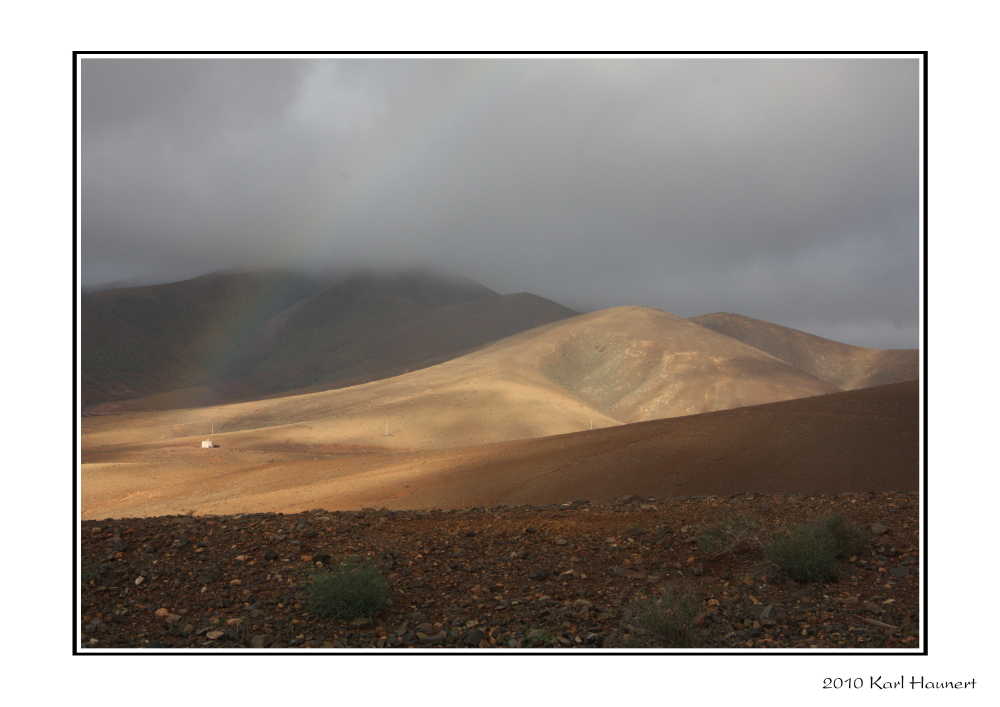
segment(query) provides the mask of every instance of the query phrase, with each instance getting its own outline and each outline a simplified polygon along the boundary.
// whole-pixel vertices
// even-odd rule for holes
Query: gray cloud
[[[530,291],[582,310],[643,303],[686,317],[719,310],[741,313],[858,345],[916,347],[918,319],[918,65],[915,59],[512,58],[504,59],[84,59],[82,63],[82,262],[84,285],[133,277],[162,281],[224,268],[269,265],[430,265],[462,273],[500,292]]]

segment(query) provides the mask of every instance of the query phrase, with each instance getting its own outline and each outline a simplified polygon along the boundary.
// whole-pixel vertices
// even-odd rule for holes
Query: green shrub
[[[679,648],[695,646],[698,641],[693,622],[702,609],[701,604],[690,591],[670,587],[664,596],[654,598],[644,597],[634,601],[625,609],[622,629],[631,636],[625,643],[625,647],[654,647]]]
[[[826,516],[818,521],[819,527],[830,536],[836,558],[846,558],[862,554],[868,546],[869,536],[863,529],[848,523],[840,516]]]
[[[102,564],[98,562],[88,562],[83,564],[81,571],[82,583],[87,584],[102,574],[104,568]]]
[[[362,563],[340,565],[314,572],[306,588],[310,596],[309,607],[310,612],[321,617],[344,621],[360,617],[372,618],[377,612],[389,605],[389,587],[377,567],[367,561]]]
[[[817,582],[835,580],[840,576],[836,560],[861,554],[868,547],[868,537],[864,530],[846,521],[839,515],[821,517],[809,524],[796,526],[778,533],[765,549],[769,559],[796,581]]]
[[[796,581],[807,582],[819,582],[833,580],[840,576],[836,561],[836,554],[831,537],[821,526],[814,524],[797,526],[778,534],[766,548],[769,559]]]

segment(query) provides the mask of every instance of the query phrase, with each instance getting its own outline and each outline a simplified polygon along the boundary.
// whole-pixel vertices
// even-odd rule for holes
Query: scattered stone
[[[881,523],[875,522],[869,526],[871,534],[878,536],[883,535],[888,532],[888,526]]]
[[[920,615],[916,583],[909,580],[919,568],[918,502],[904,494],[911,509],[904,514],[899,494],[810,497],[792,501],[783,497],[666,498],[639,514],[649,500],[633,504],[595,503],[578,512],[579,505],[474,509],[465,514],[446,512],[323,512],[204,517],[179,528],[171,518],[133,518],[98,525],[82,522],[82,567],[101,567],[100,582],[84,583],[80,611],[81,647],[134,648],[155,642],[166,648],[260,646],[270,649],[367,648],[436,650],[445,646],[464,649],[522,647],[584,650],[621,647],[636,597],[660,598],[691,580],[699,571],[698,644],[711,648],[918,648]],[[830,511],[867,530],[879,518],[887,532],[849,565],[837,583],[793,583],[780,574],[756,577],[763,566],[760,552],[752,550],[706,559],[692,545],[703,529],[738,512],[762,514],[769,527],[804,522]],[[337,563],[348,554],[379,568],[391,587],[393,606],[355,624],[313,616],[306,588],[313,566]],[[310,543],[282,554],[273,543],[276,535],[304,542],[312,529],[317,550]],[[114,550],[115,538],[128,541],[127,552]],[[892,601],[881,595],[894,586]],[[178,538],[188,542],[171,550]]]
[[[275,637],[267,634],[259,634],[261,635],[256,635],[251,638],[250,647],[253,648],[266,648],[275,642]]]

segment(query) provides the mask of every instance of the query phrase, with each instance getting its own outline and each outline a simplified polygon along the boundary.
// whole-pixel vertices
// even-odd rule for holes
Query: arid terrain
[[[110,443],[130,433],[119,429],[85,432],[82,475],[83,518],[97,518],[186,513],[290,512],[318,507],[341,511],[369,506],[395,509],[562,502],[580,499],[607,501],[629,493],[659,497],[706,494],[913,491],[918,489],[918,386],[913,382],[722,411],[514,441],[435,448],[427,437],[423,450],[369,428],[369,439],[357,438],[347,445],[311,439],[309,425],[297,423],[218,435],[219,448],[201,449],[201,436],[173,437],[159,440]],[[85,419],[96,426],[122,425],[120,416]],[[137,436],[151,428],[137,427]]]
[[[86,648],[207,649],[489,649],[612,650],[636,646],[635,605],[644,597],[665,600],[678,594],[691,599],[691,649],[916,649],[920,647],[918,500],[915,494],[866,493],[811,496],[754,494],[663,499],[632,497],[605,504],[579,502],[557,506],[415,511],[376,510],[130,518],[82,523],[84,581],[80,641]],[[752,548],[719,553],[703,550],[698,537],[730,518],[756,518],[768,533],[784,524],[810,521],[838,514],[868,535],[866,551],[841,563],[839,582],[801,583],[791,581]],[[391,605],[371,618],[343,621],[319,618],[309,611],[306,587],[317,564],[371,561],[388,580]]]
[[[84,390],[88,403],[81,423],[82,645],[92,647],[474,647],[635,648],[635,602],[681,594],[699,604],[696,646],[703,648],[912,648],[919,634],[917,589],[920,398],[915,352],[855,348],[738,315],[708,315],[688,320],[651,308],[625,306],[582,315],[531,294],[500,296],[477,284],[412,274],[313,280],[280,276],[208,276],[185,283],[99,292],[84,300]],[[795,583],[769,557],[765,539],[835,514],[864,530],[868,545],[843,561],[840,582]],[[332,623],[309,613],[303,589],[316,565],[373,561],[390,581],[393,605],[368,622]],[[703,544],[704,533],[750,516],[760,541],[721,554]]]

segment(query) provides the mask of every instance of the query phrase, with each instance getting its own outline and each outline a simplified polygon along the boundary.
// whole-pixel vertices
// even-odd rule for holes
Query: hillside
[[[642,307],[621,307],[570,318],[507,337],[468,354],[425,369],[348,388],[234,404],[85,420],[83,447],[201,434],[206,436],[214,424],[220,443],[238,446],[260,445],[278,437],[284,445],[376,445],[399,449],[427,449],[539,437],[642,420],[698,413],[836,392],[833,387],[762,352],[667,313]],[[384,435],[387,422],[392,436]]]
[[[748,492],[767,493],[916,491],[919,480],[919,407],[917,382],[904,383],[698,415],[615,426],[542,438],[416,451],[373,430],[366,443],[321,442],[304,436],[317,432],[305,425],[286,425],[215,436],[219,449],[199,449],[200,436],[143,441],[144,428],[85,434],[83,461],[83,518],[181,513],[224,513],[373,507],[408,508],[563,502],[580,498],[606,500],[630,493],[660,497]]]
[[[305,388],[323,389],[383,378],[441,362],[469,349],[526,329],[577,314],[571,310],[530,294],[500,296],[485,287],[463,279],[411,271],[392,273],[358,272],[322,279],[286,273],[213,275],[179,283],[101,292],[83,297],[83,361],[84,399],[92,413],[193,407],[254,398]],[[97,400],[129,401],[124,404],[94,405]]]
[[[919,352],[915,349],[873,349],[848,345],[768,322],[730,313],[716,313],[692,317],[691,321],[772,355],[843,390],[851,390],[919,378]]]

